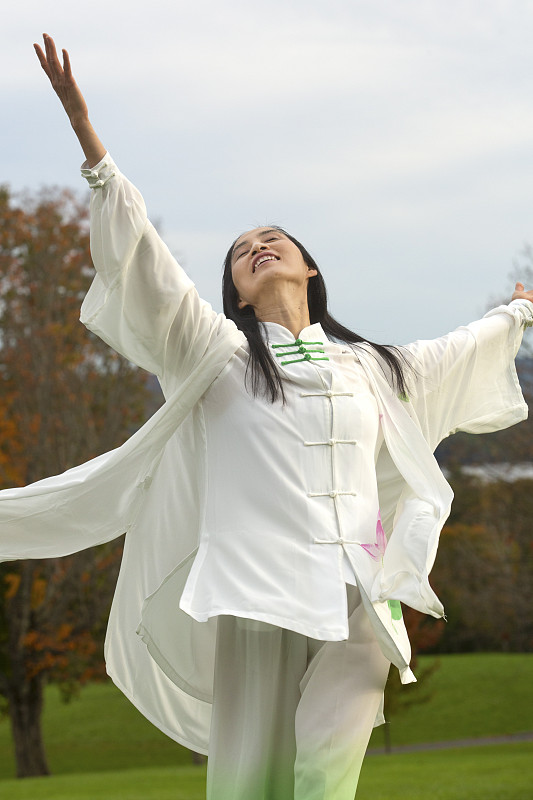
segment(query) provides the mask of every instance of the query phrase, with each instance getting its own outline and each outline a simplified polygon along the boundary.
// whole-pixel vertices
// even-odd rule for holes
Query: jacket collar
[[[272,322],[260,322],[260,328],[263,336],[268,344],[295,344],[295,338],[291,331],[280,324]],[[322,342],[324,346],[334,345],[335,343],[329,340],[320,323],[315,323],[302,329],[297,338],[305,342]]]

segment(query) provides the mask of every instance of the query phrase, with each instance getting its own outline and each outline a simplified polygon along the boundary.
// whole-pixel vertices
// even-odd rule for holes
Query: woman
[[[525,325],[533,322],[533,294],[518,283],[511,304],[494,310],[480,321],[433,342],[419,342],[402,351],[368,343],[333,320],[327,312],[324,284],[316,263],[294,238],[276,227],[262,227],[239,236],[227,254],[224,277],[224,315],[217,315],[200,297],[150,225],[139,193],[121,174],[91,127],[84,99],[74,81],[66,50],[61,67],[51,38],[44,35],[45,51],[35,45],[39,60],[61,100],[87,159],[82,170],[91,187],[91,247],[97,275],[82,306],[82,321],[117,350],[159,377],[166,399],[164,407],[122,447],[53,479],[0,494],[1,550],[3,559],[56,556],[106,541],[127,530],[124,558],[110,619],[106,649],[107,668],[116,683],[153,722],[178,741],[205,753],[209,742],[208,797],[212,800],[286,800],[352,800],[372,725],[383,721],[381,703],[390,662],[399,668],[403,683],[414,681],[400,601],[438,617],[444,612],[428,581],[441,528],[449,512],[452,493],[431,455],[438,442],[458,428],[480,433],[514,424],[527,415],[512,363]]]

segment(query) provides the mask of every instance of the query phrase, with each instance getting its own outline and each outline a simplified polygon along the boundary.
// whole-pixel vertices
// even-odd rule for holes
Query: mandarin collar
[[[273,322],[260,322],[260,328],[264,337],[269,344],[276,343],[284,343],[291,344],[295,342],[295,338],[291,331],[280,324]],[[320,341],[326,344],[333,344],[329,340],[320,323],[314,323],[302,329],[297,338],[306,342],[313,341]]]

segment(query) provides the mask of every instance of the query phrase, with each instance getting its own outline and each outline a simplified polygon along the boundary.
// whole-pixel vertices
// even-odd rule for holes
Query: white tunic
[[[357,563],[380,559],[374,552],[379,509],[375,462],[381,439],[377,402],[354,352],[347,346],[329,342],[319,323],[302,330],[299,339],[313,344],[303,349],[324,351],[308,362],[301,355],[281,356],[277,359],[285,380],[286,404],[272,403],[263,396],[252,397],[245,384],[249,348],[243,345],[200,402],[207,459],[207,490],[199,547],[179,605],[198,622],[218,614],[229,614],[267,621],[317,639],[332,640],[347,638],[347,618],[337,612],[345,603],[344,581],[356,584]],[[263,325],[274,353],[294,352],[294,337],[287,329],[273,322]],[[314,608],[313,622],[301,609]],[[236,581],[234,576],[248,574],[246,582]],[[253,584],[253,595],[247,590]]]
[[[205,535],[209,496],[210,455],[207,442],[218,434],[204,414],[219,381],[222,389],[247,343],[243,333],[201,299],[147,219],[143,199],[107,155],[98,166],[84,172],[94,190],[91,199],[91,250],[98,273],[82,306],[82,321],[115,349],[158,376],[167,400],[161,409],[121,447],[62,474],[22,488],[0,491],[0,560],[57,557],[108,541],[127,531],[123,561],[110,616],[105,650],[108,673],[135,705],[166,734],[192,748],[205,753],[209,737],[216,615],[201,623],[179,607]],[[513,366],[524,325],[533,321],[533,303],[516,301],[493,310],[482,319],[434,341],[421,341],[409,346],[417,371],[407,403],[397,397],[385,375],[387,369],[367,345],[357,346],[357,356],[377,406],[383,440],[376,462],[379,503],[387,542],[380,536],[365,542],[329,543],[350,515],[342,512],[336,528],[329,527],[323,543],[296,537],[299,552],[288,565],[273,548],[266,554],[265,571],[277,578],[269,603],[283,597],[284,616],[307,630],[337,625],[333,639],[345,636],[346,600],[338,559],[348,557],[383,653],[399,668],[403,683],[414,679],[409,667],[410,645],[396,607],[399,600],[425,613],[442,617],[443,607],[428,583],[440,532],[453,496],[431,453],[441,440],[458,429],[481,434],[517,423],[528,415]],[[256,590],[255,574],[243,563],[226,563],[222,581],[230,574],[239,600],[231,605],[248,616]],[[361,489],[356,465],[347,486],[339,480],[345,476],[324,467],[319,486],[304,458],[305,480],[296,481],[301,493]],[[358,451],[354,444],[301,445],[300,457],[320,458],[329,453],[340,459]],[[325,515],[355,498],[301,497],[301,507],[314,503]],[[298,604],[292,588],[313,581],[311,596],[326,602],[328,622],[315,602]],[[320,436],[328,434],[325,411],[343,398],[297,398],[322,408]],[[212,601],[195,593],[199,613],[209,615]],[[337,576],[326,598],[320,582],[325,572]],[[356,421],[347,428],[338,433],[338,439],[360,436]],[[264,520],[257,513],[252,533],[257,538],[264,532]],[[308,569],[316,556],[322,568]],[[301,436],[315,436],[302,427]]]

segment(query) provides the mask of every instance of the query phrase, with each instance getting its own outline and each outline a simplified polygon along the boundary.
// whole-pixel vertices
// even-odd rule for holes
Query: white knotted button
[[[98,188],[102,188],[116,173],[111,164],[106,161],[100,165],[97,170],[89,168],[82,168],[81,173],[83,177],[87,180],[91,189]]]

